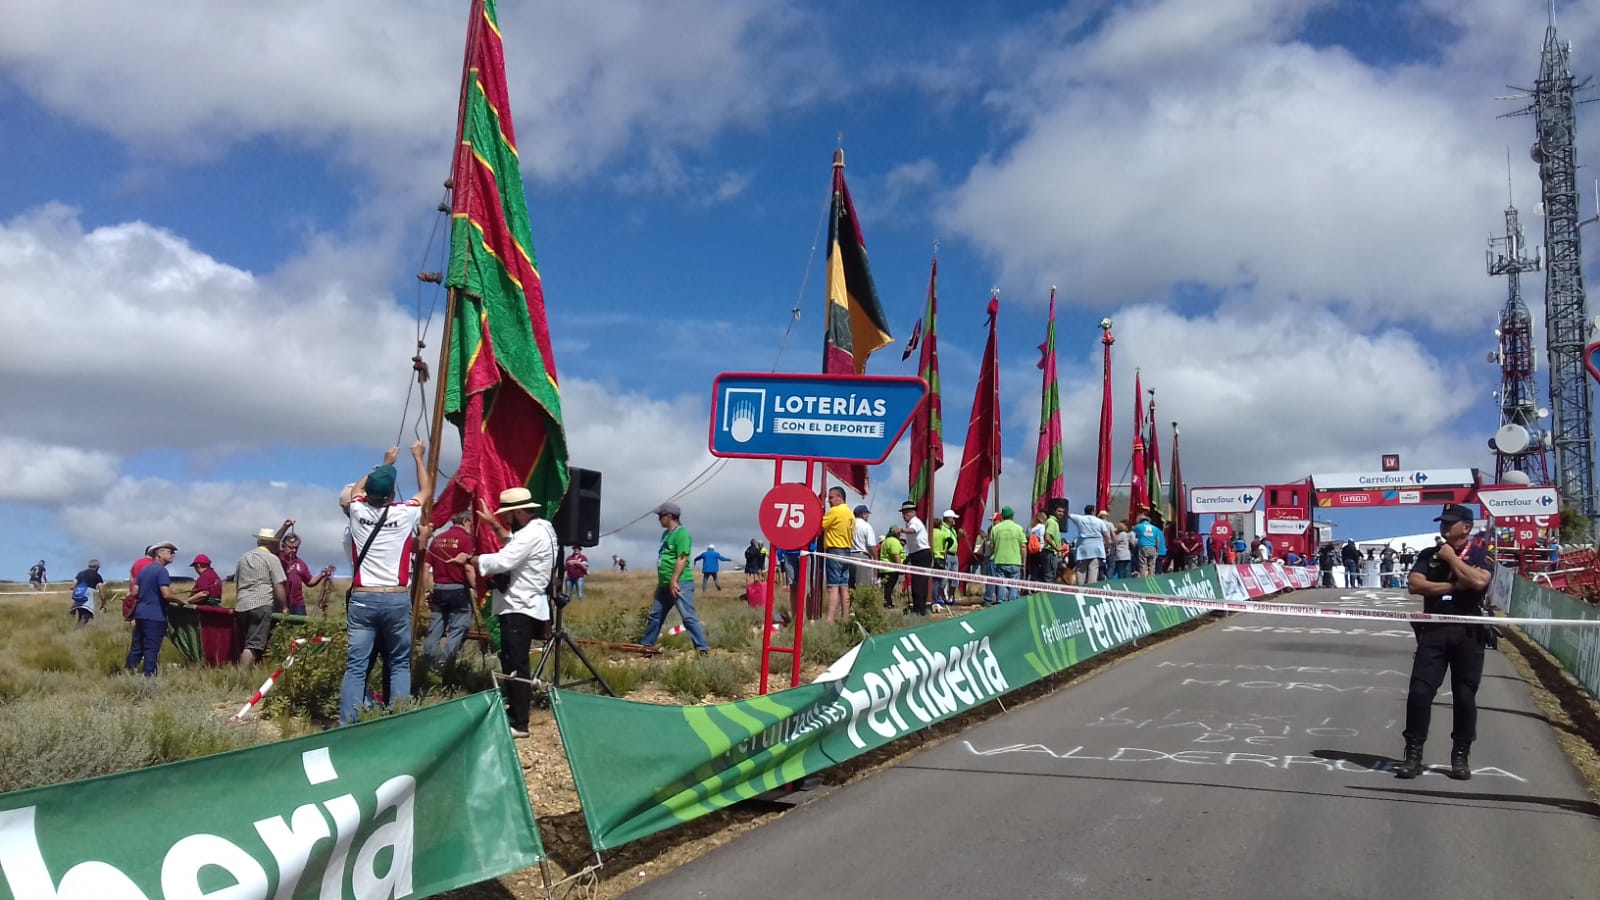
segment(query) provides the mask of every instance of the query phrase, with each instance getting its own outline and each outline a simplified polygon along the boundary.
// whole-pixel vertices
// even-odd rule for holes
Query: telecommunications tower
[[[1591,418],[1592,393],[1583,358],[1589,327],[1581,265],[1575,136],[1575,94],[1587,87],[1587,81],[1575,83],[1568,64],[1570,46],[1558,39],[1553,0],[1542,50],[1539,77],[1533,88],[1520,88],[1530,105],[1512,115],[1529,115],[1535,119],[1536,140],[1529,153],[1539,167],[1545,223],[1545,310],[1556,480],[1563,504],[1572,505],[1592,521],[1600,511],[1595,491],[1594,449]]]
[[[1538,407],[1531,316],[1521,297],[1520,273],[1539,271],[1541,261],[1538,253],[1531,257],[1524,255],[1524,241],[1516,207],[1507,200],[1504,237],[1490,238],[1486,266],[1490,276],[1507,276],[1508,295],[1497,326],[1498,349],[1490,354],[1490,361],[1501,366],[1501,384],[1497,393],[1501,424],[1489,444],[1496,456],[1495,484],[1550,485],[1550,437],[1540,424],[1549,412]]]

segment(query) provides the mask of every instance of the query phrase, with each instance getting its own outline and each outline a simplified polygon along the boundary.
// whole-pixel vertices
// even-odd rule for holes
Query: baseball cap
[[[661,504],[653,510],[653,514],[658,516],[663,515],[668,515],[677,518],[681,518],[681,509],[676,503],[666,502]]]
[[[205,554],[197,554],[189,566],[192,567],[203,565],[210,566],[212,563],[211,559]]]
[[[865,504],[855,506],[853,512],[855,516],[870,515],[870,510]]]
[[[942,514],[942,518],[959,518],[958,514],[954,510],[948,509]]]
[[[1014,517],[1014,511],[1012,507],[1008,506],[1003,506],[1000,511],[1000,516],[1007,519]]]
[[[1439,516],[1432,521],[1453,523],[1458,522],[1473,522],[1476,517],[1469,507],[1459,504],[1447,504]]]
[[[379,497],[388,497],[393,496],[397,474],[394,465],[380,465],[372,470],[366,478],[365,489],[367,495]]]

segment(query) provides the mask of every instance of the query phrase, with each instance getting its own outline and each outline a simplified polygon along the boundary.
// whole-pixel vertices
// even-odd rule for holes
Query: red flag
[[[1111,354],[1114,338],[1110,330],[1110,319],[1102,322],[1103,334],[1101,341],[1103,346],[1103,388],[1100,415],[1098,456],[1097,463],[1096,510],[1109,510],[1111,497],[1113,409]]]
[[[921,343],[919,374],[928,385],[929,393],[912,421],[908,497],[916,506],[916,516],[925,523],[931,523],[933,514],[934,473],[943,466],[942,417],[939,366],[937,352],[937,293],[936,289],[937,257],[931,263],[927,305],[924,319],[917,325],[926,332]]]
[[[1183,483],[1179,453],[1179,430],[1176,422],[1173,423],[1172,464],[1169,504],[1175,535],[1186,531],[1188,515],[1188,499]]]
[[[1150,507],[1146,483],[1146,461],[1144,437],[1145,418],[1141,376],[1136,372],[1136,398],[1131,467],[1132,479],[1128,518],[1131,522]]]
[[[1000,473],[1002,449],[998,386],[998,371],[996,331],[998,296],[991,298],[988,308],[988,337],[983,357],[961,465],[952,499],[951,509],[958,514],[960,531],[963,538],[959,552],[961,569],[966,568],[974,542],[981,529],[988,492],[994,480]]]
[[[869,354],[893,342],[868,269],[866,249],[844,176],[843,150],[837,150],[833,165],[833,195],[830,217],[826,291],[828,298],[823,367],[824,374],[863,374]],[[826,469],[863,497],[868,491],[867,466],[829,462]]]
[[[1147,461],[1147,473],[1145,486],[1150,508],[1153,512],[1162,510],[1164,503],[1158,433],[1156,423],[1156,405],[1154,389],[1149,389],[1148,394],[1149,400],[1147,413],[1148,429],[1146,441]],[[1164,510],[1163,517],[1170,514],[1170,510]]]

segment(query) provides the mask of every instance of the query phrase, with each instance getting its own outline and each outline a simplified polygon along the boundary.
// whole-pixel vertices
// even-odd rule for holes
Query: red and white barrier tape
[[[924,575],[950,580],[1017,589],[1021,593],[1047,592],[1079,595],[1096,599],[1132,600],[1148,604],[1183,608],[1286,616],[1433,623],[1484,624],[1488,617],[1363,609],[1354,609],[1275,603],[1229,601],[1205,598],[1145,594],[1107,589],[1042,583],[1033,581],[928,569],[881,561],[851,558],[849,564],[911,575]],[[1495,624],[1580,626],[1600,626],[1600,620],[1536,618],[1496,616],[1491,621]],[[807,555],[823,557],[820,553],[801,551]]]
[[[292,642],[289,653],[279,668],[270,675],[244,706],[228,721],[233,722],[241,722],[273,687],[286,670],[292,666],[296,658],[296,653],[303,644],[321,644],[332,640],[328,637],[318,636],[310,638],[300,638]]]
[[[668,636],[679,635],[687,633],[687,629],[684,625],[680,624],[664,630],[663,635]],[[782,623],[778,622],[774,622],[771,626],[772,631],[779,631],[782,627]]]

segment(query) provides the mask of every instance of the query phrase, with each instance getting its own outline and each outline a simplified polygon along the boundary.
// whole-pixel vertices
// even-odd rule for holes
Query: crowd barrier
[[[1551,653],[1588,691],[1592,697],[1600,697],[1600,626],[1600,610],[1569,594],[1541,585],[1515,574],[1509,569],[1498,569],[1492,587],[1492,595],[1495,605],[1506,610],[1510,616],[1546,620],[1520,626],[1525,633]]]

